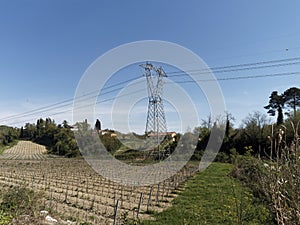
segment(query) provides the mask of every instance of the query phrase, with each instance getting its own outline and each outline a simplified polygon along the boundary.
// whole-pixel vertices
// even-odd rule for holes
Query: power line
[[[241,58],[256,56],[260,55],[264,55],[272,53],[280,53],[289,51],[298,50],[300,49],[300,46],[296,46],[292,47],[288,47],[277,49],[272,50],[268,51],[259,52],[250,54],[239,55],[235,55],[230,57],[222,58],[217,58],[211,59],[214,61],[221,61],[219,60],[223,61],[228,59]]]
[[[71,99],[64,100],[47,106],[41,107],[21,113],[10,116],[4,117],[0,119],[0,122],[4,120],[10,119],[14,119],[15,117],[32,115],[37,113],[39,112],[40,113],[51,110],[56,109],[61,107],[65,107],[73,104],[74,98],[69,98]],[[77,97],[77,100],[80,99],[80,101],[87,100],[87,99],[96,97],[99,95],[93,95],[91,94],[99,93],[99,90],[95,90],[97,91],[93,91],[86,94],[80,95],[82,96]],[[102,90],[104,90],[124,84],[137,79],[138,77],[130,79],[120,82],[113,85],[108,86],[103,88]],[[113,90],[101,93],[101,95],[103,95],[111,93],[115,91],[120,90],[120,88],[116,88],[118,89],[113,89]],[[87,98],[84,98],[88,96],[91,96]]]
[[[300,73],[298,72],[291,72],[289,73],[270,74],[264,75],[259,75],[232,77],[223,78],[219,78],[215,80],[211,79],[206,79],[196,80],[200,82],[217,81],[235,80],[248,79],[259,78],[268,77],[272,77],[287,76],[296,75]],[[31,113],[25,112],[27,113],[23,113],[8,117],[1,118],[0,121],[9,121],[13,119],[17,119],[21,117],[27,116],[34,115],[38,113],[42,113],[51,110],[57,109],[71,105],[73,103],[69,103],[69,104],[55,106],[55,107],[44,109],[43,110],[39,109],[39,110],[34,112],[31,109]],[[192,80],[188,80],[190,81],[176,81],[176,83],[193,83],[196,81]],[[106,99],[96,103],[97,104],[104,102],[110,101],[115,99],[115,97],[111,97],[113,98]],[[111,93],[117,90],[121,90],[123,88],[118,88],[104,93],[102,94],[106,94]],[[80,101],[87,100],[85,99],[81,99]],[[138,91],[136,91],[132,93],[136,93]],[[95,96],[91,96],[93,97],[97,97],[97,95]],[[117,96],[120,97],[122,96]]]
[[[269,68],[283,66],[295,65],[300,64],[297,60],[300,60],[300,57],[294,57],[296,58],[291,58],[276,60],[255,62],[253,63],[238,64],[226,66],[219,67],[215,67],[208,69],[191,70],[188,72],[199,74],[199,75],[208,73],[209,70],[213,70],[215,74],[216,73],[234,72],[238,71],[260,69],[265,68]],[[13,119],[17,119],[21,117],[33,115],[64,107],[71,106],[75,98],[71,98],[50,105],[38,108],[22,113],[17,114],[10,116],[0,118],[0,122],[3,121],[10,121]],[[272,74],[264,75],[246,76],[232,77],[222,78],[218,78],[217,81],[229,80],[248,79],[267,77],[286,76],[295,75],[299,72],[292,72],[290,73]],[[117,91],[122,90],[122,88],[117,88],[110,90],[108,90],[112,88],[135,80],[140,77],[135,77],[130,79],[105,87],[101,90],[107,90],[106,92],[101,92],[101,96]],[[84,101],[88,99],[93,98],[98,96],[99,90],[95,90],[86,94],[84,94],[78,97],[77,100]],[[167,73],[172,75],[169,77],[174,77],[187,75],[181,71],[171,71]],[[175,83],[191,83],[195,81],[179,81]],[[201,79],[200,82],[212,81],[213,80]],[[112,100],[116,98],[112,98],[108,100]],[[275,63],[281,63],[279,64],[273,64]],[[138,83],[144,81],[139,81]]]
[[[268,68],[280,67],[285,66],[298,65],[300,64],[300,60],[299,62],[294,62],[277,64],[269,65],[256,66],[240,68],[233,69],[215,70],[212,69],[212,71],[206,70],[208,71],[203,72],[203,70],[195,70],[183,72],[182,71],[178,71],[175,75],[171,75],[170,77],[175,77],[186,76],[186,72],[189,72],[190,74],[203,75],[211,73],[221,73],[234,72],[250,70],[254,70]]]
[[[210,79],[206,79],[196,80],[197,82],[201,82],[218,81],[222,81],[235,80],[252,79],[260,78],[275,77],[291,76],[296,75],[300,75],[300,72],[289,72],[285,73],[270,74],[258,75],[252,75],[246,76],[230,77],[222,78]],[[189,80],[185,81],[176,81],[176,83],[193,83],[196,81],[194,80]]]
[[[250,63],[239,64],[231,65],[227,66],[213,67],[206,69],[186,70],[188,71],[185,72],[201,72],[201,71],[205,72],[215,71],[213,72],[220,70],[235,68],[240,67],[245,67],[261,65],[275,63],[279,63],[292,61],[296,61],[300,60],[300,57],[293,57],[295,58],[290,58],[277,60],[265,61]],[[172,72],[166,72],[168,75],[173,74],[182,73],[182,71],[176,71]],[[297,63],[299,63],[298,61]],[[288,63],[287,65],[289,65]]]
[[[295,71],[297,72],[277,73],[271,74],[253,75],[245,76],[231,77],[212,79],[207,79],[195,80],[198,82],[203,82],[222,81],[237,80],[250,79],[265,78],[276,77],[291,76],[296,75],[300,75],[300,71]],[[81,106],[78,108],[83,108],[106,102],[108,102],[116,99],[117,98],[125,97],[130,95],[135,94],[139,92],[144,91],[144,89],[140,89],[129,93],[106,99],[99,101],[94,104],[89,104]],[[66,113],[71,112],[72,112],[72,109],[68,109],[70,110],[60,111],[62,112],[57,112],[47,115],[50,116]],[[178,81],[175,83],[195,83],[195,81],[194,80],[191,80],[187,81]],[[23,121],[19,121],[13,124],[17,124],[28,121],[29,120],[25,120]],[[166,84],[171,84],[171,82],[166,82]],[[21,115],[20,117],[17,118],[21,118]],[[11,120],[10,118],[8,121]],[[18,119],[16,118],[15,118],[13,119]]]
[[[80,109],[96,105],[102,103],[111,101],[116,99],[116,97],[111,97],[113,98],[106,99],[99,101],[98,101],[94,104],[89,104],[78,107],[77,109]],[[144,89],[140,89],[136,90],[132,92],[126,94],[120,95],[117,97],[120,98],[125,97],[136,93],[139,92],[144,91]],[[58,112],[53,113],[48,115],[48,116],[52,116],[56,115],[63,114],[74,111],[71,109],[68,110],[66,110]],[[12,124],[17,124],[26,122],[29,120],[27,119],[28,120],[19,121],[15,123]],[[17,119],[18,118],[13,118],[13,119]],[[19,118],[22,118],[20,117],[22,116],[18,117]],[[7,121],[11,120],[9,119],[10,120],[5,120]],[[28,116],[27,114],[26,116]],[[22,117],[24,117],[23,115]]]

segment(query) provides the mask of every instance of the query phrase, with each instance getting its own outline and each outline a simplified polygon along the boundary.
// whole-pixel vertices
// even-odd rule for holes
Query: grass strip
[[[154,213],[155,221],[142,221],[141,223],[146,225],[153,224],[173,224],[171,225],[195,224],[199,225],[204,224],[242,224],[244,225],[249,224],[253,225],[258,224],[274,224],[272,216],[267,208],[259,199],[255,198],[249,188],[245,187],[237,180],[228,175],[231,171],[233,167],[231,164],[219,163],[212,163],[205,171],[198,173],[185,184],[184,189],[173,201],[173,205],[171,207],[160,213]]]

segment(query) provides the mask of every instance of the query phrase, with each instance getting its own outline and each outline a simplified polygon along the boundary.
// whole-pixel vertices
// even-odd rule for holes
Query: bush
[[[122,144],[117,137],[111,137],[111,135],[109,134],[105,134],[101,136],[100,137],[101,141],[105,147],[107,151],[111,153],[112,154],[114,154],[122,145]]]
[[[6,225],[10,224],[11,221],[13,217],[10,215],[6,213],[1,210],[0,211],[0,225]]]
[[[236,159],[236,163],[234,168],[231,174],[233,177],[237,178],[243,182],[243,184],[249,186],[253,191],[256,196],[261,197],[259,198],[264,197],[264,194],[262,190],[260,185],[262,176],[266,173],[266,170],[262,165],[261,161],[254,157],[250,156],[242,156],[238,155]]]
[[[226,163],[230,162],[230,156],[227,154],[223,152],[219,152],[216,157],[214,161],[217,162],[221,162]]]
[[[14,222],[18,224],[20,224],[23,222],[18,221],[20,217],[21,219],[25,214],[33,223],[37,218],[37,217],[36,213],[40,211],[40,204],[41,194],[33,192],[33,191],[28,189],[24,187],[14,187],[3,193],[2,200],[0,204],[0,215],[1,221],[6,221],[10,218],[14,218]]]
[[[251,157],[239,157],[235,168],[232,172],[233,176],[238,178],[246,184],[253,190],[255,195],[268,202],[271,210],[278,224],[282,225],[287,224],[299,224],[300,218],[300,159],[292,154],[290,154],[290,150],[281,149],[281,156],[273,160],[265,161]]]

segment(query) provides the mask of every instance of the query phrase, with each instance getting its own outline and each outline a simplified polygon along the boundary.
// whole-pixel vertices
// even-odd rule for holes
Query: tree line
[[[65,119],[62,124],[56,124],[55,121],[50,118],[43,119],[41,118],[36,121],[36,124],[32,123],[26,123],[24,127],[21,127],[20,132],[20,139],[30,140],[36,143],[41,144],[47,147],[49,153],[52,154],[69,157],[76,157],[80,155],[80,152],[77,146],[77,143],[72,130],[71,131],[71,127]]]
[[[292,145],[295,131],[299,131],[297,124],[300,119],[300,88],[292,87],[280,94],[276,91],[272,92],[269,98],[269,104],[264,107],[267,111],[267,114],[257,111],[251,113],[242,121],[242,125],[236,129],[234,126],[234,118],[230,113],[220,122],[214,121],[209,117],[196,127],[192,133],[199,135],[199,137],[193,159],[199,159],[204,151],[208,142],[212,128],[217,126],[225,131],[225,135],[221,147],[219,155],[219,160],[226,160],[230,154],[236,153],[241,154],[250,154],[264,157],[268,157],[272,152],[272,145],[280,135],[284,137],[284,141],[286,145]],[[71,157],[76,157],[81,155],[72,128],[65,119],[62,124],[56,124],[54,120],[50,118],[43,119],[41,118],[34,123],[26,123],[24,127],[18,128],[13,128],[5,126],[0,126],[0,135],[1,145],[6,145],[18,139],[26,139],[46,146],[49,153],[62,156]],[[104,145],[112,154],[123,145],[117,138],[109,133],[100,136],[101,124],[98,119],[93,127],[85,121],[76,123],[75,127],[83,128],[91,131],[98,135]],[[267,115],[273,116],[277,116],[277,124],[272,123]],[[164,146],[171,151],[175,149],[177,143],[171,143],[170,146]],[[179,137],[188,138],[188,134],[176,136]]]
[[[102,135],[98,134],[101,128],[100,122],[97,118],[94,129],[91,126],[86,120],[82,122],[77,122],[74,126],[69,125],[65,119],[62,124],[56,124],[55,121],[50,118],[43,119],[39,118],[36,123],[26,123],[24,127],[25,128],[21,127],[20,132],[20,139],[30,140],[36,143],[46,146],[48,150],[48,153],[61,156],[70,157],[78,157],[82,155],[78,147],[74,132],[71,128],[80,129],[81,131],[85,130],[91,132],[95,135],[99,135],[102,142],[108,151],[112,153],[118,149],[121,145],[120,141],[115,137],[111,137],[109,133]],[[86,145],[91,145],[86,147],[92,151],[95,146],[87,141]]]
[[[274,156],[273,152],[275,147],[275,143],[280,137],[282,140],[281,144],[287,146],[293,145],[295,133],[299,133],[300,110],[299,112],[300,102],[300,88],[292,87],[280,94],[276,91],[272,92],[269,98],[269,105],[264,106],[270,116],[277,116],[276,123],[272,123],[269,117],[265,114],[259,111],[252,112],[242,121],[242,125],[235,129],[233,125],[234,119],[231,114],[227,114],[226,118],[224,119],[223,124],[225,130],[225,134],[221,148],[218,156],[221,160],[228,157],[229,154],[237,153],[242,155],[247,154],[255,155],[261,157],[270,157],[270,154]],[[201,126],[197,127],[194,132],[200,133],[195,155],[201,156],[207,144],[210,134],[211,127],[213,127],[214,123],[210,117],[207,120],[202,122]]]
[[[3,125],[1,125],[0,128],[0,150],[3,147],[8,146],[14,143],[19,137],[19,129],[10,127]]]

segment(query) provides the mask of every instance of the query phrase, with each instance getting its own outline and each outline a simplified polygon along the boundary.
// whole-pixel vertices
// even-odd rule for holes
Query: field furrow
[[[11,149],[7,149],[0,157],[0,186],[5,189],[15,186],[25,186],[37,192],[42,192],[44,196],[44,208],[66,218],[72,218],[77,221],[78,216],[87,222],[94,224],[112,224],[114,219],[116,206],[118,201],[118,212],[116,217],[118,224],[122,215],[127,215],[132,218],[139,216],[139,218],[149,218],[148,212],[153,211],[161,211],[165,208],[170,206],[170,202],[174,196],[174,190],[197,170],[194,166],[186,166],[180,171],[172,177],[157,185],[149,186],[140,186],[134,187],[121,185],[104,178],[97,173],[82,159],[51,158],[47,157],[45,148],[26,141],[21,141]]]

